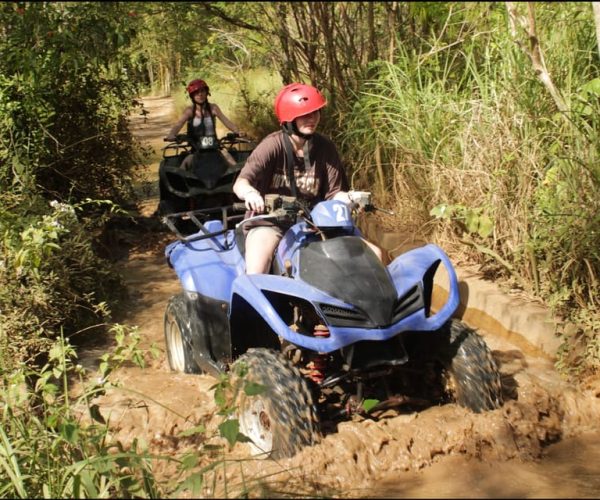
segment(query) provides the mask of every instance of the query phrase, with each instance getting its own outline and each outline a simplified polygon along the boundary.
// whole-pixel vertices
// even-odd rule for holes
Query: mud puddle
[[[340,424],[336,432],[292,458],[276,462],[250,459],[246,445],[238,443],[226,456],[205,454],[201,465],[227,458],[222,467],[216,468],[203,495],[210,497],[234,497],[246,491],[249,496],[302,496],[410,498],[591,498],[600,496],[600,384],[578,389],[561,380],[548,359],[534,357],[504,340],[481,331],[501,369],[506,402],[501,409],[477,415],[452,404],[422,411],[389,416],[378,421],[351,421]],[[149,359],[145,369],[126,367],[115,373],[123,387],[109,391],[97,401],[104,416],[110,418],[114,436],[126,444],[141,438],[157,456],[179,456],[185,451],[206,450],[206,444],[226,444],[215,434],[220,421],[210,388],[217,380],[205,375],[184,375],[170,372],[167,364],[163,334],[163,317],[168,298],[180,290],[175,274],[166,264],[163,251],[171,236],[160,229],[122,236],[128,247],[127,257],[118,263],[131,293],[126,323],[138,326],[145,348],[155,343],[160,353],[157,359]],[[157,142],[164,135],[171,99],[145,99],[148,114],[131,122],[145,140]],[[144,194],[140,206],[140,222],[154,228],[152,214],[158,202],[156,191]],[[156,463],[155,472],[159,478],[174,477],[175,465],[163,460]],[[181,438],[178,433],[201,424],[207,428],[206,435]],[[86,366],[92,367],[101,347],[81,354]],[[158,169],[156,164],[148,167],[146,185],[151,185]]]
[[[382,498],[597,498],[600,494],[600,474],[597,466],[590,464],[598,464],[600,460],[600,434],[592,433],[565,440],[550,446],[545,450],[540,460],[530,461],[517,460],[486,462],[475,460],[467,460],[462,457],[452,457],[416,472],[408,472],[399,477],[393,474],[383,478],[367,496]]]

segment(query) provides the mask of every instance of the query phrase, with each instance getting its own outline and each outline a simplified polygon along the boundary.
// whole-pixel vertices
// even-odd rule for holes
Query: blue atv
[[[497,409],[504,402],[497,365],[482,337],[452,316],[460,302],[456,275],[447,256],[439,247],[429,244],[404,253],[385,266],[364,242],[347,205],[338,201],[322,201],[310,209],[294,198],[267,194],[265,214],[243,219],[244,204],[168,215],[163,220],[179,238],[166,247],[165,256],[181,282],[182,291],[168,301],[164,323],[168,360],[172,371],[218,375],[229,371],[234,385],[252,382],[265,390],[253,396],[239,390],[236,402],[240,431],[251,440],[252,454],[275,458],[291,456],[335,429],[338,422],[353,418],[377,418],[392,411],[412,411],[453,401],[475,412]],[[243,224],[259,219],[277,220],[291,225],[277,247],[270,274],[245,274]],[[432,294],[435,272],[442,263],[451,282],[448,299],[438,311],[432,311]],[[176,221],[181,218],[193,221],[198,230],[187,237],[177,231]],[[358,207],[367,212],[374,209],[369,194]]]

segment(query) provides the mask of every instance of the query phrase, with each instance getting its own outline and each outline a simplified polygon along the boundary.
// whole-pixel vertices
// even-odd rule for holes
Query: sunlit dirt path
[[[501,409],[477,415],[453,405],[371,421],[352,421],[340,425],[337,433],[327,436],[322,443],[304,450],[295,457],[278,462],[247,460],[216,472],[214,486],[206,491],[207,496],[235,496],[239,493],[243,469],[246,487],[255,478],[268,476],[273,487],[263,495],[280,496],[286,492],[338,497],[435,498],[578,498],[600,496],[600,385],[574,389],[559,378],[550,360],[530,356],[504,340],[481,331],[501,368],[508,399]],[[201,423],[207,426],[209,436],[220,422],[210,388],[216,381],[208,376],[175,374],[168,370],[163,335],[163,317],[168,298],[180,290],[175,274],[166,264],[163,253],[165,244],[172,240],[152,215],[157,204],[157,162],[148,166],[139,180],[138,228],[121,228],[116,241],[128,250],[118,264],[129,289],[128,313],[124,322],[138,327],[146,347],[155,344],[161,353],[157,359],[150,359],[145,370],[127,366],[116,373],[123,388],[110,391],[98,401],[103,415],[109,417],[116,436],[127,443],[136,437],[145,440],[153,452],[167,456],[198,448],[204,441],[200,438],[178,438],[178,433]],[[132,115],[131,126],[137,136],[159,152],[163,138],[173,120],[171,98],[145,98],[146,115]],[[161,460],[155,468],[159,477],[171,477],[175,466]],[[105,348],[101,346],[82,354],[86,366],[94,366],[94,359]],[[236,444],[230,458],[247,458],[246,445]],[[256,489],[249,496],[258,496],[260,490]],[[206,463],[214,459],[206,455]]]

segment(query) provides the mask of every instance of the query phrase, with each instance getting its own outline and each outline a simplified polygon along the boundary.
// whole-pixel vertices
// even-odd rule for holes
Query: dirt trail
[[[600,493],[600,433],[598,423],[600,408],[600,386],[577,389],[562,381],[547,359],[531,357],[506,341],[480,331],[493,350],[500,367],[509,399],[501,409],[483,414],[474,414],[452,404],[375,421],[349,422],[340,425],[337,433],[327,436],[322,443],[304,450],[295,457],[278,462],[246,460],[228,468],[228,494],[233,497],[243,468],[245,480],[274,474],[269,480],[280,482],[267,496],[279,496],[285,491],[347,497],[521,497],[597,497]],[[168,455],[198,448],[204,442],[199,438],[178,438],[176,433],[202,423],[213,433],[220,422],[210,389],[216,380],[206,375],[183,375],[170,372],[167,364],[163,334],[163,316],[168,298],[179,291],[179,284],[173,271],[166,265],[163,253],[164,245],[172,238],[153,222],[152,214],[157,204],[156,163],[150,166],[140,181],[139,222],[151,230],[122,233],[120,242],[127,247],[128,257],[118,262],[131,294],[125,323],[138,326],[145,346],[156,344],[161,354],[144,369],[125,367],[116,374],[124,388],[112,390],[98,400],[103,415],[110,418],[115,435],[126,443],[135,437],[143,438],[156,454]],[[148,114],[132,116],[131,123],[134,132],[156,149],[162,147],[162,139],[172,122],[171,100],[167,98],[149,98],[144,100]],[[94,359],[105,347],[98,346],[82,354],[86,364],[93,367]],[[215,492],[206,491],[208,496],[223,496],[223,472],[219,469]],[[155,470],[167,478],[174,473],[174,466],[161,462]],[[230,458],[248,457],[245,445],[237,444]]]

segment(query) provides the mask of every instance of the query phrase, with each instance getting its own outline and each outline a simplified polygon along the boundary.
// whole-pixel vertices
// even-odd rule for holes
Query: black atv
[[[160,200],[157,214],[162,217],[170,214],[197,209],[217,207],[231,205],[236,199],[232,189],[237,176],[256,145],[253,140],[241,137],[237,134],[232,132],[220,139],[211,136],[201,137],[197,142],[185,134],[178,134],[175,139],[163,148],[163,157],[159,166],[159,184]],[[183,161],[189,154],[193,155],[189,168],[182,168]]]

